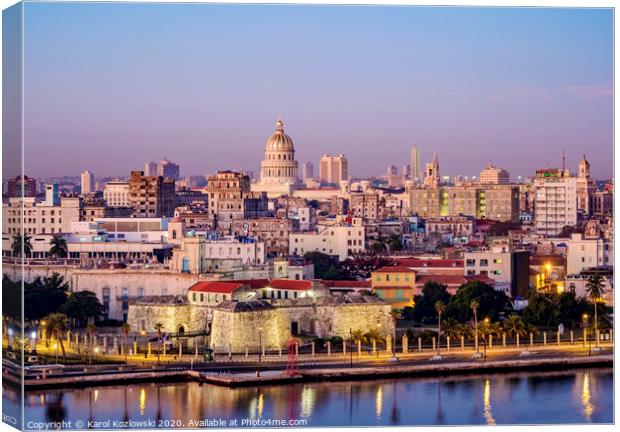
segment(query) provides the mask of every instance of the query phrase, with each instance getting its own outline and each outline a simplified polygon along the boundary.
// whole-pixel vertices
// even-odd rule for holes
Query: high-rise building
[[[82,172],[81,177],[81,193],[84,194],[88,194],[94,192],[94,175],[89,170]]]
[[[103,191],[103,195],[104,199],[109,207],[126,207],[130,206],[129,199],[129,183],[124,181],[111,181],[106,183]]]
[[[480,173],[479,182],[481,184],[509,184],[509,174],[506,170],[496,167],[489,163]]]
[[[321,157],[319,171],[319,178],[321,182],[339,185],[341,181],[348,180],[348,161],[343,154],[332,156],[326,154]]]
[[[420,169],[420,164],[419,151],[416,144],[412,149],[411,158],[411,179],[416,183],[420,182],[422,181]]]
[[[20,234],[34,235],[39,234],[54,234],[70,232],[71,223],[80,221],[80,213],[81,199],[76,197],[69,198],[65,197],[59,198],[57,185],[47,185],[47,195],[46,200],[40,201],[33,197],[20,198],[22,197],[10,198],[3,205],[3,217],[2,232],[12,236]],[[32,246],[36,246],[34,239]]]
[[[411,169],[410,165],[404,165],[402,168],[402,174],[405,179],[411,176]]]
[[[349,197],[349,208],[353,217],[363,218],[370,220],[376,220],[379,216],[379,194],[372,192],[365,193],[363,192],[352,192]]]
[[[551,169],[541,169],[536,171],[535,185],[536,189],[535,202],[535,223],[536,231],[540,234],[548,236],[553,236],[559,234],[564,226],[574,226],[577,222],[577,178],[571,176],[569,170]]]
[[[157,166],[157,175],[177,181],[180,179],[180,169],[179,165],[169,161],[167,159],[163,159]]]
[[[221,171],[209,177],[207,187],[204,188],[204,192],[208,195],[208,210],[214,227],[221,232],[226,233],[230,233],[233,225],[233,221],[266,216],[268,215],[268,202],[266,193],[258,192],[251,192],[250,179],[246,174],[232,171]]]
[[[391,165],[387,167],[387,175],[390,176],[394,176],[398,174],[397,166]]]
[[[8,189],[7,194],[9,198],[20,197],[36,197],[37,191],[37,183],[36,179],[24,175],[22,176],[20,175],[16,177],[8,180]]]
[[[175,206],[176,201],[174,180],[160,176],[145,176],[142,171],[132,171],[129,182],[129,203],[133,210],[134,217],[173,217]]]
[[[150,161],[145,163],[144,175],[148,177],[154,176],[158,176],[157,175],[158,166],[156,162]]]
[[[409,190],[409,206],[412,213],[424,218],[467,216],[502,221],[517,221],[519,214],[519,187],[511,185],[481,185],[472,184],[465,185],[435,188],[414,188]]]
[[[302,179],[304,183],[309,179],[313,178],[314,176],[313,167],[314,169],[312,162],[308,161],[302,165]]]
[[[424,182],[426,187],[433,188],[438,188],[440,183],[439,165],[438,160],[437,153],[435,152],[432,162],[426,164],[425,177]]]

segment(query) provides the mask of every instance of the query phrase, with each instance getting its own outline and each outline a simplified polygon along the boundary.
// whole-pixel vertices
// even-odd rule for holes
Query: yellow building
[[[398,266],[390,266],[377,269],[371,273],[371,286],[373,291],[382,299],[389,303],[393,309],[399,309],[408,306],[413,306],[413,300],[415,285],[415,272],[408,267]]]

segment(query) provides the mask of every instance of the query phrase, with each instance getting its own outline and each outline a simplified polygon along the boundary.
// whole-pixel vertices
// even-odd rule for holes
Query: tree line
[[[537,327],[550,328],[557,327],[561,324],[566,328],[575,328],[583,325],[584,317],[593,317],[595,326],[611,326],[610,309],[603,304],[601,299],[604,294],[604,280],[599,274],[590,277],[586,285],[586,297],[577,297],[574,292],[550,293],[531,289],[527,295],[528,305],[520,312],[514,311],[511,299],[504,293],[496,290],[492,287],[479,281],[469,282],[459,287],[454,295],[449,292],[446,285],[432,281],[426,282],[419,295],[414,296],[414,307],[403,309],[403,317],[422,324],[433,325],[438,324],[441,316],[446,320],[444,325],[454,329],[457,324],[475,321],[479,318],[486,319],[491,323],[498,321],[508,322],[511,332],[515,334],[515,325],[521,329],[521,324],[515,324],[518,320],[522,321],[524,331],[528,329],[533,330]]]
[[[48,277],[38,277],[31,282],[23,282],[23,299],[24,321],[29,322],[41,321],[47,316],[54,313],[63,313],[72,325],[78,327],[84,326],[90,322],[98,321],[102,317],[104,309],[94,292],[88,291],[70,292],[69,284],[57,272]],[[21,322],[22,298],[22,281],[14,282],[5,274],[2,281],[3,316]]]

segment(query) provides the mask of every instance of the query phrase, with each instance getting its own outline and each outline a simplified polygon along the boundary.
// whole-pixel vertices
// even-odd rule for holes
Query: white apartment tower
[[[87,170],[81,173],[81,193],[84,194],[88,194],[94,192],[94,177],[93,173]]]
[[[323,155],[320,160],[319,175],[320,182],[338,184],[342,181],[348,180],[348,161],[344,155],[340,154],[335,156]]]
[[[549,169],[542,169],[536,171],[535,186],[536,190],[535,199],[535,223],[536,231],[540,234],[548,236],[558,235],[564,226],[574,226],[577,222],[577,178],[571,176],[569,170]]]
[[[150,161],[145,163],[144,174],[146,176],[157,176],[158,166],[157,162],[151,161]]]
[[[496,167],[489,163],[480,173],[479,182],[481,184],[509,184],[509,174],[506,170]]]
[[[416,144],[412,149],[411,156],[411,178],[416,184],[422,180],[421,176],[420,167],[419,151]]]

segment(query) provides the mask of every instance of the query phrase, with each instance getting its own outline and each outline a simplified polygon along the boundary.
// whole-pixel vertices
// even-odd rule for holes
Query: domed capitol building
[[[294,189],[298,182],[298,163],[295,159],[295,151],[293,141],[284,131],[284,125],[282,120],[278,119],[275,132],[270,136],[265,145],[265,157],[261,164],[261,170],[260,181],[252,185],[252,191],[266,192],[269,197],[276,197],[282,195],[290,195]]]

